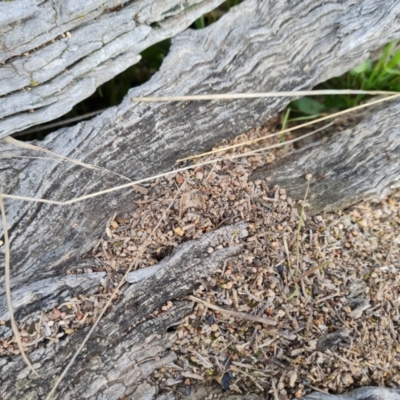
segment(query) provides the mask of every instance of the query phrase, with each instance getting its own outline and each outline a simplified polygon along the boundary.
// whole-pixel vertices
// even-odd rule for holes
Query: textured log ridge
[[[98,0],[83,2],[75,0],[44,2],[34,3],[30,0],[0,3],[0,91],[0,138],[31,126],[55,119],[71,110],[74,105],[93,94],[98,86],[109,80],[140,60],[140,53],[151,45],[176,35],[192,24],[197,18],[218,6],[224,0],[147,0],[131,1]]]
[[[189,31],[178,35],[159,73],[148,83],[131,91],[121,105],[110,109],[92,120],[55,132],[40,144],[58,154],[103,167],[134,180],[173,169],[175,159],[208,149],[222,140],[262,123],[284,106],[288,100],[279,98],[220,102],[213,101],[172,103],[132,104],[130,97],[195,93],[281,90],[309,88],[333,75],[337,75],[356,65],[367,56],[369,51],[400,35],[400,3],[393,1],[372,2],[368,0],[357,2],[345,1],[339,4],[313,0],[287,3],[283,1],[265,1],[247,0],[208,28],[198,31]],[[12,287],[14,291],[30,283],[61,275],[65,264],[90,250],[103,232],[107,220],[115,212],[123,212],[134,208],[132,201],[136,196],[130,189],[112,193],[69,206],[59,206],[17,201],[6,201],[12,248]],[[0,157],[28,156],[23,158],[0,158],[1,192],[64,200],[127,182],[114,174],[91,170],[70,163],[31,157],[42,157],[41,153],[16,148],[0,141]],[[0,269],[0,296],[3,296],[3,269]]]
[[[247,236],[246,224],[240,223],[204,235],[198,240],[188,242],[178,247],[172,256],[158,264],[158,270],[143,280],[129,286],[123,293],[123,298],[104,319],[87,344],[82,356],[77,360],[64,382],[56,398],[65,399],[93,399],[100,395],[102,399],[119,399],[123,394],[130,396],[140,381],[147,378],[155,369],[176,359],[176,355],[168,350],[174,342],[175,334],[166,332],[168,328],[179,323],[182,318],[191,312],[192,306],[191,302],[175,300],[189,293],[198,285],[200,279],[216,272],[227,259],[237,255],[244,249],[239,240]],[[39,378],[35,378],[19,357],[12,360],[0,359],[0,398],[5,400],[14,398],[23,399],[42,398],[49,390],[55,376],[60,373],[87,333],[87,329],[74,334],[65,341],[48,348],[42,348],[33,352],[30,356],[34,366],[38,368]],[[150,315],[170,300],[174,300],[174,308],[155,316]],[[221,244],[225,247],[210,254],[207,250]],[[153,359],[160,356],[158,361]],[[133,395],[132,399],[139,398]]]
[[[305,397],[304,396],[304,400],[368,400],[400,400],[400,390],[398,389],[385,388],[375,387],[364,387],[348,393],[339,395],[334,395],[317,392],[315,392]]]
[[[329,210],[342,209],[362,199],[384,196],[392,189],[400,187],[400,128],[397,122],[400,117],[400,99],[379,110],[372,112],[355,127],[344,131],[334,137],[327,143],[317,145],[292,154],[280,159],[275,163],[267,166],[255,172],[252,176],[252,180],[261,179],[268,177],[271,183],[285,188],[289,196],[296,199],[303,199],[305,192],[305,177],[308,173],[313,175],[307,200],[310,205],[309,212],[318,212],[322,210]]]
[[[225,139],[261,124],[287,104],[287,99],[137,104],[131,102],[130,97],[278,90],[308,89],[359,64],[371,51],[400,36],[400,3],[396,1],[347,1],[327,3],[321,0],[288,1],[246,0],[213,25],[201,31],[188,31],[177,36],[161,69],[147,84],[131,90],[120,106],[112,108],[91,120],[56,132],[46,138],[40,145],[58,154],[103,167],[101,171],[91,170],[63,161],[42,158],[45,154],[15,147],[0,140],[0,191],[4,193],[64,200],[173,169],[176,159],[206,150]],[[60,398],[97,398],[118,398],[121,393],[136,399],[155,389],[140,385],[133,394],[137,383],[159,366],[174,359],[174,353],[164,353],[173,341],[173,334],[164,332],[193,309],[187,301],[175,301],[169,316],[160,315],[152,319],[148,315],[169,299],[175,299],[191,290],[200,277],[212,273],[216,264],[240,251],[240,244],[225,248],[198,262],[192,258],[197,245],[177,264],[190,266],[179,275],[162,274],[162,268],[137,288],[127,289],[124,299],[106,319],[66,381]],[[6,205],[12,249],[12,291],[19,296],[15,303],[20,318],[42,308],[48,310],[57,299],[64,301],[80,292],[94,290],[100,277],[80,276],[71,281],[65,270],[78,263],[77,259],[95,245],[112,213],[132,211],[137,194],[129,189],[66,206],[8,200]],[[384,178],[398,171],[398,132],[393,115],[398,116],[400,103],[390,105],[390,112],[378,111],[360,127],[344,133],[344,145],[359,146],[358,154],[363,154],[371,140],[381,148],[368,149],[367,157],[361,157],[363,174],[369,174],[372,168],[379,167],[372,181],[375,194],[397,183]],[[39,399],[47,391],[54,376],[82,339],[83,332],[56,346],[34,352],[33,360],[41,375],[39,380],[34,379],[20,359],[0,360],[0,398]],[[52,78],[26,91],[11,93],[1,100],[0,111],[15,106],[21,120],[10,123],[12,116],[4,118],[4,134],[31,125],[33,117],[55,118],[46,99],[54,99],[54,106],[68,108],[85,90],[73,84],[68,74],[57,74]],[[76,11],[72,2],[56,2],[57,26],[47,27],[33,36],[40,38],[52,29],[58,34],[71,31],[72,37],[54,42],[58,46],[73,44],[98,20],[111,18],[97,28],[105,35],[120,26],[118,10],[99,15],[97,7]],[[98,64],[84,57],[81,64],[69,64],[77,83],[95,88],[102,78],[107,79],[137,60],[136,52],[117,49],[116,43]],[[172,35],[179,19],[191,21],[188,14],[195,7],[181,12],[175,7],[165,20],[161,11],[155,20],[145,19],[143,29],[157,29],[157,40]],[[17,7],[11,1],[15,14],[0,13],[4,25],[23,31],[25,25],[14,23],[22,18],[40,18],[36,6]],[[305,151],[287,162],[290,179],[303,176],[310,164]],[[164,2],[139,1],[125,4],[127,8],[141,5],[144,15],[152,15]],[[354,151],[347,161],[341,158],[338,165],[349,177],[359,159]],[[8,317],[4,307],[4,269],[0,267],[0,311],[3,319]],[[69,91],[65,101],[52,94],[52,79],[59,79],[62,97],[64,85]],[[343,185],[334,188],[347,196],[352,187],[359,191],[368,187],[366,179],[357,186]],[[44,105],[33,114],[24,113],[38,103],[29,94],[36,93]],[[20,54],[24,52],[24,41],[2,47]],[[317,160],[324,171],[335,166],[329,163],[329,152]],[[340,135],[328,148],[336,155],[342,153]],[[85,22],[74,31],[69,23],[79,18],[82,12]],[[136,36],[131,41],[133,47],[143,39],[146,47],[153,42]],[[210,8],[220,2],[186,2]],[[156,355],[161,356],[160,362],[140,362]],[[53,294],[40,290],[45,283],[51,284]],[[322,193],[327,188],[316,183],[312,191]],[[83,79],[86,69],[99,75]],[[54,48],[44,40],[34,46]],[[5,53],[7,69],[14,60]],[[147,336],[149,345],[141,352],[141,345]],[[300,174],[295,176],[292,165],[301,168]],[[0,261],[4,262],[4,249],[0,247]],[[24,94],[28,100],[12,98]],[[4,38],[19,37],[8,32]],[[6,326],[0,334],[10,334]],[[63,59],[54,51],[54,59]],[[14,59],[22,65],[23,57]],[[106,2],[108,9],[116,3]],[[341,176],[339,169],[332,176]],[[337,207],[340,199],[333,197]],[[2,79],[12,79],[7,73]],[[0,3],[0,12],[6,7]],[[378,124],[376,129],[368,124]],[[387,152],[388,162],[383,161]]]

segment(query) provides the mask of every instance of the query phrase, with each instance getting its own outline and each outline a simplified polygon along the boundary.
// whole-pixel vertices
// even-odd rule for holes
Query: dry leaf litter
[[[238,221],[248,222],[249,235],[245,240],[245,249],[240,256],[225,263],[215,275],[202,280],[193,294],[197,299],[193,311],[176,330],[177,341],[172,349],[179,355],[178,361],[155,371],[149,380],[166,392],[173,391],[189,397],[195,383],[218,382],[222,389],[235,393],[254,392],[277,399],[299,398],[314,390],[340,393],[355,387],[370,385],[396,386],[400,384],[399,306],[400,300],[399,262],[400,258],[400,190],[386,199],[361,203],[343,211],[307,216],[307,204],[294,204],[283,188],[271,187],[267,180],[251,182],[247,179],[252,171],[292,148],[287,146],[282,149],[231,161],[223,161],[157,180],[146,187],[135,186],[143,195],[133,215],[116,217],[110,224],[94,253],[100,266],[91,269],[67,271],[72,274],[106,270],[107,274],[97,294],[82,295],[22,323],[20,330],[27,352],[39,346],[48,346],[93,323],[125,271],[182,185],[182,194],[175,202],[152,239],[137,267],[141,268],[156,264],[182,242],[198,238],[205,233]],[[253,130],[223,144],[233,144],[257,138],[273,128],[274,119],[267,128]],[[17,345],[12,338],[0,341],[0,356],[18,355]],[[277,324],[273,326],[232,316],[223,309],[272,320]],[[279,142],[279,136],[234,152],[243,152]],[[173,306],[170,302],[163,307],[164,311]],[[306,214],[301,218],[302,205]]]

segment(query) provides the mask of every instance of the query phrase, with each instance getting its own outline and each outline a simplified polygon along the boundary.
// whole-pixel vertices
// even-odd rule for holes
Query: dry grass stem
[[[100,170],[101,168],[94,165],[89,164],[63,156],[42,147],[30,144],[30,143],[17,140],[10,136],[9,136],[2,139],[3,142],[7,143],[16,147],[30,150],[43,152],[50,155],[60,159],[64,161],[67,161],[85,168],[95,170]]]
[[[4,237],[5,259],[5,269],[4,276],[6,296],[7,306],[10,318],[11,325],[13,333],[22,357],[25,362],[29,368],[33,371],[36,376],[39,376],[25,353],[24,349],[19,332],[15,319],[13,310],[11,293],[10,282],[10,244],[8,234],[8,228],[5,208],[2,195],[0,193],[0,208],[2,217],[3,233]]]
[[[296,234],[296,271],[295,276],[297,277],[299,273],[300,267],[300,234],[302,226],[303,226],[305,214],[304,212],[309,189],[310,185],[310,182],[312,178],[311,173],[306,176],[307,181],[307,185],[302,205],[301,210],[300,217]]]
[[[363,104],[338,112],[332,114],[289,128],[280,131],[276,133],[262,136],[256,139],[243,142],[234,145],[223,147],[207,152],[184,158],[177,161],[180,162],[213,154],[252,144],[257,142],[263,140],[277,136],[303,128],[321,122],[334,118],[375,105],[384,102],[392,100],[400,97],[400,94],[396,94],[391,96],[386,97]]]
[[[87,195],[75,198],[65,201],[60,201],[8,194],[2,193],[3,198],[6,198],[25,201],[30,201],[58,205],[66,205],[71,204],[101,195],[128,188],[135,184],[139,184],[167,176],[171,174],[182,172],[198,167],[210,164],[227,159],[245,157],[256,154],[257,152],[284,146],[289,143],[293,143],[319,131],[317,130],[294,139],[246,153],[240,154],[230,157],[224,157],[206,161],[189,166],[180,168],[164,173],[158,174],[153,176],[110,188]],[[256,139],[244,142],[239,144],[218,149],[179,160],[177,162],[183,161],[208,155],[255,143],[262,140],[308,126],[358,110],[400,97],[400,93],[361,105],[311,121],[272,135],[266,135]],[[35,150],[48,152],[48,153],[76,164],[91,169],[101,170],[101,168],[62,156],[43,148],[37,146],[33,146]],[[32,146],[25,143],[21,146],[21,142],[15,140],[10,137],[2,138],[2,140],[21,147]],[[120,175],[124,178],[130,180],[126,176]],[[110,172],[109,170],[104,170]]]
[[[133,187],[139,184],[166,177],[169,175],[194,169],[207,165],[223,161],[228,161],[239,158],[251,156],[259,152],[284,146],[291,143],[297,142],[330,126],[330,123],[324,127],[287,141],[244,153],[237,154],[232,156],[226,156],[201,162],[185,167],[180,168],[164,173],[158,174],[153,176],[124,184],[90,194],[82,196],[65,201],[50,200],[41,198],[36,198],[24,196],[5,194],[3,194],[3,197],[17,200],[39,202],[57,205],[68,205],[105,194]]]
[[[69,123],[81,121],[81,120],[92,117],[101,113],[107,110],[106,108],[102,109],[91,112],[85,114],[70,118],[57,122],[38,126],[13,134],[13,137],[17,137],[26,135],[38,132],[42,132],[44,130],[50,129],[69,124]]]
[[[36,151],[43,152],[57,158],[61,161],[68,162],[89,169],[103,172],[111,174],[122,178],[126,180],[131,181],[128,177],[125,176],[105,168],[97,166],[92,164],[84,163],[80,161],[67,157],[51,151],[42,147],[30,144],[29,143],[17,140],[10,136],[1,139],[6,143],[10,144],[16,147]]]
[[[329,90],[285,91],[274,92],[276,91],[257,93],[237,93],[217,94],[195,95],[148,97],[135,97],[131,98],[131,101],[136,102],[167,102],[190,101],[217,100],[226,100],[244,99],[265,98],[288,97],[318,96],[323,95],[352,95],[356,94],[369,95],[390,95],[397,94],[397,92],[391,91],[377,91],[355,90],[346,89],[342,90]]]
[[[167,176],[171,174],[186,171],[198,167],[210,164],[227,159],[227,157],[217,159],[209,160],[189,166],[180,168],[169,172],[158,174],[153,176],[110,188],[87,195],[75,198],[65,201],[59,201],[40,198],[7,194],[2,193],[3,198],[7,198],[26,201],[31,201],[59,205],[66,205],[75,203],[84,200],[131,187],[134,184],[139,184]],[[387,97],[358,106],[330,115],[289,129],[278,133],[280,136],[284,133],[320,122],[354,111],[374,105],[400,97],[400,93],[392,96]],[[240,144],[222,148],[205,153],[179,160],[178,162],[224,151],[234,148],[254,143],[272,136],[266,135],[259,138],[244,142]],[[278,147],[301,140],[305,137],[313,134],[310,133],[288,141],[263,148],[259,150],[236,155],[229,158],[238,158],[253,155],[257,152]],[[84,166],[87,164],[71,159],[67,160],[75,163]],[[8,139],[9,143],[20,142],[8,137],[2,140]],[[39,148],[56,156],[56,154],[45,149]],[[100,167],[90,166],[90,169],[97,169]],[[57,156],[64,159],[65,157],[58,155]],[[312,132],[315,133],[320,130]],[[123,178],[130,179],[125,177]]]
[[[269,150],[285,146],[285,145],[292,144],[299,141],[311,136],[317,133],[325,130],[334,124],[332,122],[317,129],[300,136],[292,139],[286,140],[283,142],[278,143],[261,148],[257,149],[241,154],[239,154],[231,156],[232,159],[250,156],[259,153],[263,151]],[[283,132],[279,132],[280,134]]]
[[[301,280],[310,275],[319,269],[321,269],[327,266],[331,263],[331,261],[327,261],[319,265],[308,270],[298,277],[295,281],[295,283],[299,283]]]

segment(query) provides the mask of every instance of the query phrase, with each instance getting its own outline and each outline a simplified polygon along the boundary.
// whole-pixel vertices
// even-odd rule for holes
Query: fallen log
[[[397,100],[383,108],[373,111],[354,127],[333,136],[328,142],[315,144],[281,158],[276,163],[268,164],[254,173],[250,178],[252,180],[268,178],[270,185],[277,185],[286,189],[289,196],[297,200],[304,199],[306,189],[304,184],[307,173],[312,175],[307,201],[310,206],[307,212],[312,213],[342,209],[359,201],[386,196],[391,190],[400,187],[400,131],[395,122],[400,116],[400,101]]]
[[[1,193],[57,200],[65,200],[173,169],[175,160],[210,148],[224,140],[262,123],[286,105],[289,100],[280,98],[216,102],[198,102],[135,104],[130,98],[151,95],[162,95],[305,89],[356,66],[374,49],[399,36],[400,5],[396,1],[328,4],[321,1],[309,0],[288,8],[286,2],[262,2],[247,0],[206,30],[184,32],[177,37],[159,73],[148,83],[131,91],[120,106],[112,108],[92,120],[50,134],[40,145],[53,152],[103,169],[88,169],[64,160],[43,160],[40,152],[16,147],[10,142],[0,142]],[[81,263],[77,260],[95,245],[113,213],[132,211],[138,194],[127,189],[66,206],[7,199],[6,207],[11,239],[12,269],[11,289],[19,295],[15,306],[20,319],[72,297],[84,291],[95,290],[100,275],[93,279],[87,276],[65,279],[67,265]],[[381,110],[353,130],[344,132],[343,145],[358,149],[361,157],[339,157],[337,171],[327,156],[341,154],[341,135],[319,149],[326,157],[317,158],[315,149],[305,150],[280,166],[280,175],[269,169],[257,172],[301,196],[301,192],[292,181],[310,172],[317,180],[319,171],[335,171],[311,187],[311,201],[316,201],[317,209],[333,207],[343,206],[357,199],[353,195],[345,202],[338,196],[326,192],[328,179],[340,176],[343,169],[350,183],[331,187],[343,197],[357,189],[364,194],[378,194],[396,184],[399,155],[399,131],[392,116],[399,113],[400,102],[393,102],[388,111]],[[140,361],[157,354],[163,361],[149,365],[142,371],[151,371],[175,356],[164,352],[172,336],[163,332],[191,311],[189,302],[177,302],[170,316],[151,319],[151,310],[167,298],[158,297],[159,287],[169,288],[166,281],[160,280],[157,287],[151,285],[141,292],[153,304],[121,322],[121,305],[114,321],[109,315],[102,334],[98,332],[91,343],[100,343],[85,352],[85,357],[61,387],[63,396],[83,396],[84,389],[93,394],[105,393],[106,387],[113,385],[104,398],[115,398],[120,391],[132,397],[137,384],[148,373],[135,370],[133,378],[122,382],[115,375],[134,368],[134,363],[118,364],[124,349],[132,343],[132,357]],[[3,398],[38,398],[43,394],[82,338],[84,331],[49,351],[39,350],[32,359],[40,370],[44,389],[40,390],[21,359],[0,360]],[[171,290],[171,300],[191,291],[198,277],[176,276],[176,284],[185,285],[183,292]],[[377,168],[370,193],[360,175],[351,175],[354,171],[369,175],[372,168]],[[4,274],[0,271],[0,318],[7,319],[3,286]],[[159,349],[155,352],[136,353],[143,338],[151,335],[149,348]],[[127,337],[120,333],[141,318],[147,320]],[[111,362],[117,365],[105,378],[101,373]],[[240,249],[233,247],[220,256],[229,257]],[[7,323],[0,332],[3,337],[10,334]],[[313,165],[308,154],[314,154],[319,163]],[[85,371],[87,380],[79,380],[79,371]],[[45,283],[51,284],[51,296],[46,290]],[[356,167],[359,159],[363,164],[360,172]],[[374,148],[369,148],[369,140],[373,140]],[[286,164],[289,177],[285,182]]]
[[[400,5],[396,2],[383,2],[381,7],[374,7],[376,15],[369,12],[368,1],[357,4],[344,3],[331,7],[317,1],[310,1],[289,9],[284,2],[260,2],[249,0],[234,8],[228,14],[205,30],[184,32],[175,39],[170,53],[158,74],[148,83],[131,91],[119,107],[112,108],[91,120],[49,135],[40,145],[53,152],[89,164],[98,166],[102,169],[88,169],[64,160],[43,158],[43,153],[16,147],[11,143],[0,142],[1,193],[62,201],[174,169],[175,159],[208,149],[225,139],[262,123],[287,104],[287,98],[260,99],[220,102],[215,101],[199,102],[135,104],[130,101],[131,97],[193,93],[256,91],[309,88],[331,76],[339,74],[358,64],[374,48],[393,38],[398,33],[396,16],[400,14]],[[66,206],[26,201],[6,200],[6,208],[11,242],[12,264],[11,286],[14,291],[29,284],[62,275],[66,265],[92,249],[104,230],[107,220],[116,212],[123,213],[134,208],[132,201],[139,196],[130,189],[125,189]],[[324,33],[318,42],[314,32],[321,29]],[[352,29],[354,19],[362,29]],[[1,284],[0,297],[5,295]],[[0,284],[4,280],[1,269]],[[310,43],[310,47],[304,48],[304,43]]]
[[[67,113],[76,104],[93,94],[97,88],[140,60],[142,51],[154,44],[176,35],[188,27],[198,18],[221,4],[223,0],[191,0],[183,2],[177,1],[142,0],[133,2],[119,1],[117,7],[115,1],[97,0],[83,4],[76,0],[35,3],[22,0],[17,2],[0,4],[0,27],[2,34],[0,41],[0,107],[0,137],[4,137],[32,126],[55,119]]]
[[[101,325],[86,345],[82,355],[60,385],[60,389],[55,398],[64,399],[91,399],[95,398],[116,399],[123,395],[128,396],[137,390],[136,386],[156,369],[176,359],[175,353],[167,351],[177,338],[167,329],[181,322],[183,317],[191,312],[193,305],[188,300],[178,300],[194,290],[201,278],[211,275],[228,259],[239,254],[243,248],[239,240],[247,236],[246,224],[240,223],[235,225],[222,228],[203,236],[199,240],[187,242],[176,249],[172,256],[162,261],[151,275],[143,279],[135,279],[135,275],[141,275],[139,271],[132,273],[128,280],[135,281],[123,293],[123,298],[102,321]],[[80,345],[89,329],[84,329],[71,336],[69,340],[60,342],[47,349],[43,347],[31,353],[30,357],[40,377],[33,375],[20,357],[10,360],[6,358],[0,359],[0,398],[5,399],[17,398],[21,399],[44,398],[54,383],[54,377],[60,374],[65,365],[64,360],[68,360]],[[175,305],[166,312],[158,312],[162,305],[172,300]],[[225,247],[210,254],[207,249],[221,245]]]
[[[320,392],[315,392],[305,397],[304,396],[304,400],[362,400],[366,399],[375,400],[396,400],[400,399],[400,390],[391,388],[369,387],[363,387],[350,392],[345,394],[335,395],[328,394]]]

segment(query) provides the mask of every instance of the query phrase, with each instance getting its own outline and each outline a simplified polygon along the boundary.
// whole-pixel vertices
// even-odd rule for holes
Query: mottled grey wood
[[[328,394],[321,392],[314,392],[302,398],[304,400],[400,400],[400,390],[392,388],[372,387],[361,387],[363,388],[356,389],[348,393],[335,395],[336,394]],[[264,398],[254,393],[239,394],[231,395],[226,395],[221,388],[216,385],[212,386],[200,383],[195,386],[189,398],[196,400],[203,400],[213,395],[222,400],[260,400]],[[168,397],[156,396],[156,388],[146,382],[140,385],[139,385],[141,397],[132,397],[132,399],[167,400],[175,400],[181,398],[172,393],[168,393]]]
[[[330,77],[338,75],[355,66],[368,56],[370,51],[400,36],[400,4],[396,1],[345,1],[331,4],[321,0],[289,1],[266,1],[246,0],[213,25],[201,31],[189,31],[178,35],[160,71],[147,84],[131,90],[120,106],[111,108],[92,120],[52,133],[40,144],[54,152],[105,168],[134,180],[172,169],[177,158],[206,150],[225,139],[261,124],[287,104],[287,99],[265,99],[217,102],[198,102],[135,104],[129,98],[147,95],[197,94],[254,91],[307,89]],[[92,248],[101,235],[110,216],[115,212],[133,211],[136,193],[128,189],[67,206],[58,206],[10,200],[6,201],[12,249],[12,275],[11,284],[13,292],[65,274],[65,266]],[[0,141],[0,157],[19,156],[26,158],[0,158],[0,191],[7,193],[64,200],[127,182],[114,174],[86,169],[70,163],[33,158],[44,154],[16,148]],[[0,361],[1,394],[12,398],[14,389],[33,399],[49,387],[51,376],[60,370],[60,364],[69,357],[82,337],[76,334],[67,343],[35,353],[34,360],[45,378],[34,382],[20,359]],[[102,327],[103,337],[97,336],[80,365],[88,367],[90,362],[99,363],[94,366],[100,381],[92,381],[103,386],[101,365],[118,364],[118,372],[132,369],[132,363],[124,369],[118,362],[122,350],[131,336],[121,337],[121,329],[147,315],[149,310],[128,310],[129,317],[118,306]],[[144,337],[162,332],[190,311],[191,305],[178,302],[172,316],[164,319],[143,323],[132,342],[137,347]],[[174,299],[182,292],[174,291],[165,298],[155,293],[154,308],[167,298]],[[190,275],[176,277],[175,289],[185,284]],[[153,287],[146,286],[139,303],[145,303]],[[0,300],[3,296],[4,268],[0,268]],[[167,287],[163,279],[159,279],[157,289]],[[112,64],[102,64],[104,75]],[[15,376],[19,381],[18,390],[13,387]],[[0,248],[0,261],[4,260],[4,249]],[[72,289],[67,288],[65,298],[72,295]],[[74,381],[83,392],[83,382]],[[46,89],[46,84],[35,87]],[[120,350],[112,352],[118,345]]]
[[[200,16],[218,6],[224,0],[141,0],[132,2],[108,0],[95,0],[87,2],[76,0],[59,0],[42,2],[36,1],[17,0],[12,2],[0,2],[0,97],[0,138],[22,130],[31,126],[55,119],[71,110],[74,105],[93,94],[98,86],[109,80],[140,60],[140,53],[151,45],[176,35],[190,25]]]
[[[309,88],[333,75],[337,75],[356,65],[368,55],[369,51],[400,35],[400,3],[393,1],[372,2],[368,0],[356,3],[345,1],[339,4],[327,4],[320,0],[311,0],[298,2],[268,1],[247,0],[205,30],[184,32],[174,40],[171,50],[160,71],[146,84],[132,90],[119,107],[112,108],[91,120],[49,135],[40,145],[60,154],[105,168],[134,180],[173,169],[175,160],[184,156],[206,150],[225,139],[264,122],[288,103],[288,99],[277,98],[219,102],[213,101],[197,102],[134,104],[129,98],[147,95],[162,95],[300,89]],[[75,259],[91,249],[104,231],[106,222],[114,212],[133,211],[133,201],[138,195],[129,188],[68,206],[61,206],[12,200],[5,202],[10,230],[12,258],[12,273],[11,286],[14,291],[31,283],[63,274],[65,262]],[[45,156],[41,153],[20,149],[0,141],[0,157],[25,156],[29,158],[0,158],[0,178],[1,192],[41,198],[64,200],[127,182],[114,174],[91,170],[70,163],[29,157]],[[2,267],[0,269],[0,296],[4,296]],[[2,261],[4,248],[0,248],[0,256]]]
[[[314,392],[307,396],[301,398],[304,400],[400,400],[400,390],[391,388],[369,387],[362,387],[364,388],[357,389],[345,394],[337,395],[331,394],[327,394],[320,392]],[[239,395],[228,395],[220,397],[224,400],[261,400],[261,397],[252,393]],[[213,392],[220,394],[217,388]],[[205,399],[204,395],[201,399]]]
[[[43,280],[34,282],[18,289],[13,292],[13,305],[16,316],[21,321],[41,310],[45,312],[62,303],[69,300],[75,294],[85,293],[87,295],[97,293],[100,285],[100,281],[106,274],[106,272],[102,272],[92,273],[94,272],[77,275],[65,275],[57,277],[48,278]],[[6,299],[3,295],[0,299],[0,320],[9,321],[9,315],[7,307]],[[12,334],[10,328],[5,325],[0,325],[0,338],[8,337]]]
[[[304,400],[400,400],[400,390],[391,388],[371,387],[363,387],[350,392],[339,395],[327,394],[320,392],[315,392],[307,396],[303,397]]]
[[[130,395],[135,389],[138,383],[145,379],[157,368],[176,359],[176,355],[168,351],[176,339],[174,335],[165,331],[170,327],[179,323],[183,317],[192,312],[192,302],[176,300],[192,292],[199,283],[200,279],[216,272],[226,260],[239,254],[244,250],[241,240],[248,235],[245,224],[239,223],[204,235],[199,239],[185,243],[178,247],[171,257],[162,261],[158,270],[152,275],[128,287],[123,293],[123,298],[102,321],[64,381],[56,398],[61,399],[119,399],[123,394]],[[42,398],[49,391],[54,380],[82,341],[88,329],[84,329],[70,336],[64,341],[50,347],[37,349],[30,356],[33,364],[38,371],[40,378],[36,378],[19,357],[9,360],[0,358],[0,398],[4,400]],[[155,316],[150,315],[170,300],[174,301],[174,307]],[[217,250],[210,254],[207,249],[223,244],[224,248]],[[153,359],[160,356],[160,360]]]
[[[319,144],[291,154],[278,160],[273,164],[269,164],[255,172],[250,179],[254,180],[268,177],[270,185],[276,184],[286,189],[289,196],[295,199],[304,199],[307,183],[305,178],[307,174],[313,174],[307,199],[310,206],[308,212],[315,213],[323,210],[327,211],[344,208],[358,201],[385,196],[393,189],[400,187],[400,127],[398,123],[400,116],[400,100],[396,100],[372,112],[354,127],[341,132],[337,132],[328,143]]]

